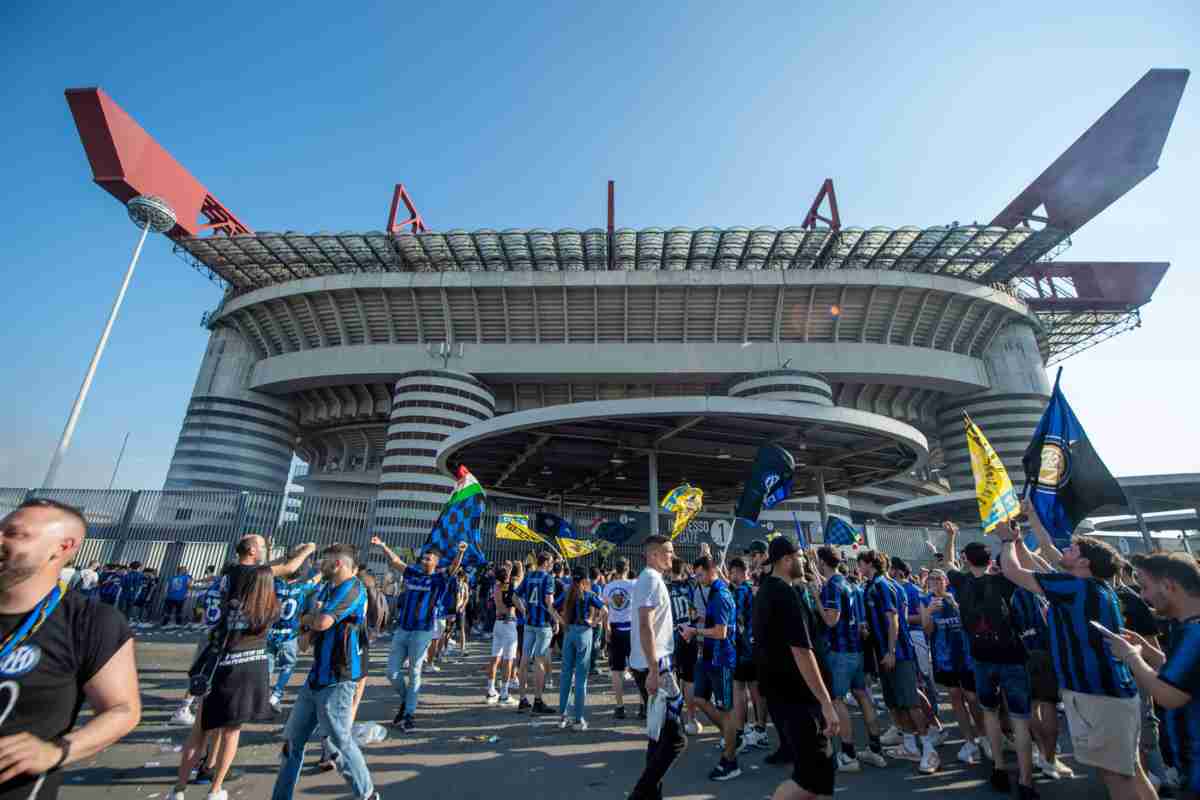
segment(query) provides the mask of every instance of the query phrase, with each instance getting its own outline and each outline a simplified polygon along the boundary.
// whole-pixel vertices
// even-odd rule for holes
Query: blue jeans
[[[268,639],[266,649],[267,653],[269,674],[274,674],[278,666],[279,672],[272,693],[281,697],[293,673],[298,656],[298,639],[294,638],[289,640],[276,640]]]
[[[356,685],[353,681],[345,681],[320,689],[311,689],[306,683],[300,690],[284,731],[284,747],[281,767],[272,794],[272,800],[291,800],[302,768],[306,743],[319,725],[336,750],[334,765],[350,786],[356,798],[369,798],[375,790],[362,753],[351,732],[353,703]]]
[[[428,647],[433,638],[433,631],[409,631],[397,628],[394,633],[389,653],[387,672],[389,680],[397,693],[403,696],[406,715],[413,715],[416,711],[421,680],[421,675]],[[407,658],[409,665],[405,672],[403,665]]]
[[[574,716],[577,721],[584,719],[593,637],[593,629],[585,625],[569,625],[563,640],[560,684],[559,713],[565,714],[573,682],[575,691]]]

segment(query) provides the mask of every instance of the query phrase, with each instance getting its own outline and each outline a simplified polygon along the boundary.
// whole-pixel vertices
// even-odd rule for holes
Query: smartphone
[[[1114,638],[1119,638],[1117,635],[1095,620],[1090,620],[1089,624],[1103,635]]]

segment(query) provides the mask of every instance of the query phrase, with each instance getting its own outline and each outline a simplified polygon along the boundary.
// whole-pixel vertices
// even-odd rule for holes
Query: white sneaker
[[[207,794],[207,800],[228,800],[229,796],[227,790],[223,789],[218,792],[212,793]]]
[[[885,750],[885,754],[888,758],[920,762],[923,758],[921,752],[917,750],[911,750],[902,744]]]
[[[1042,760],[1042,764],[1039,768],[1043,775],[1054,780],[1065,778],[1070,778],[1074,776],[1073,770],[1056,757],[1050,761]],[[1159,787],[1155,787],[1157,792]]]
[[[973,742],[968,741],[964,743],[958,752],[957,759],[962,763],[969,765],[977,765],[980,761],[980,756],[979,747]]]
[[[517,699],[510,696],[505,696],[500,698],[499,705],[505,707],[515,707],[519,704]]]
[[[878,768],[887,768],[887,761],[884,756],[868,749],[869,750],[859,751],[857,755],[857,760],[862,763]]]
[[[561,718],[559,722],[559,728],[564,730],[568,728],[571,724],[568,716],[565,713]]]
[[[441,672],[441,668],[435,663],[431,663],[426,665],[425,669],[429,670],[430,672],[439,673]]]
[[[282,699],[280,695],[273,693],[269,699],[269,703],[273,709],[277,712],[281,711],[280,710]]]
[[[186,795],[184,790],[178,789],[173,789],[169,796],[170,800],[186,800]]]
[[[918,767],[918,771],[923,774],[932,774],[937,771],[940,766],[940,757],[937,752],[933,747],[927,747],[921,759]]]
[[[685,730],[688,735],[698,735],[702,733],[704,729],[702,724],[697,719],[690,719],[685,725]]]
[[[861,769],[861,765],[857,759],[848,755],[843,750],[837,754],[837,770],[844,772],[859,772]]]
[[[986,736],[982,736],[977,739],[977,744],[985,757],[990,761],[995,761],[994,755],[992,751],[990,740]]]
[[[886,747],[894,747],[900,745],[903,740],[903,734],[895,725],[891,725],[887,730],[880,738],[880,743]]]
[[[572,724],[571,730],[575,732],[585,732],[588,728],[588,724],[585,719],[581,719]]]
[[[487,693],[486,698],[486,703],[489,705],[495,705],[500,701],[500,696],[498,692],[493,688]]]
[[[169,720],[169,724],[173,725],[190,727],[195,724],[195,716],[189,706],[180,706]]]

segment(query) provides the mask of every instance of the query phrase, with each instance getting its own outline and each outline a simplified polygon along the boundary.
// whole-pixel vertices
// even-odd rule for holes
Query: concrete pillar
[[[212,331],[164,486],[168,490],[210,490],[282,492],[286,484],[298,429],[297,415],[291,401],[248,389],[250,373],[257,359],[256,352],[237,330],[221,325]]]
[[[827,539],[827,529],[829,517],[829,511],[825,485],[823,471],[817,470],[815,474],[816,482],[818,505],[822,528],[822,540],[824,543]]]
[[[766,371],[740,377],[728,387],[728,396],[753,400],[788,401],[812,404],[830,407],[834,405],[830,385],[824,377],[815,373],[805,372],[798,370],[783,369]]]
[[[402,546],[420,545],[454,485],[453,478],[435,468],[436,454],[444,439],[475,423],[489,419],[494,415],[495,401],[493,393],[486,385],[469,374],[447,370],[428,369],[403,373],[396,382],[380,479],[375,525],[381,536],[405,534]]]
[[[657,470],[657,455],[656,451],[650,451],[647,456],[648,472],[649,512],[649,527],[650,535],[659,535],[659,492]]]
[[[982,356],[991,386],[986,391],[951,397],[938,411],[938,433],[945,460],[945,475],[954,490],[974,488],[962,417],[963,411],[967,412],[983,431],[1001,459],[1018,491],[1024,482],[1022,458],[1048,401],[1051,389],[1033,327],[1025,323],[1013,323],[998,334]]]

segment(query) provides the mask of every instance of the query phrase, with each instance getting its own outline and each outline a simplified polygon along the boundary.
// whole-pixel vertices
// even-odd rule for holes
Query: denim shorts
[[[733,668],[716,666],[704,663],[697,663],[695,671],[695,682],[693,692],[693,697],[712,702],[718,709],[724,711],[732,708],[733,688]]]
[[[852,690],[865,691],[865,679],[863,655],[861,652],[846,652],[830,651],[828,657],[831,679],[833,699],[841,699]]]
[[[548,655],[553,632],[553,628],[549,626],[541,627],[526,625],[523,647],[523,655],[527,658],[533,658],[544,657]]]
[[[1031,687],[1028,673],[1025,664],[999,664],[976,661],[974,667],[977,696],[981,706],[988,711],[995,711],[999,709],[1001,692],[1003,692],[1010,716],[1021,719],[1028,719],[1031,714]]]

